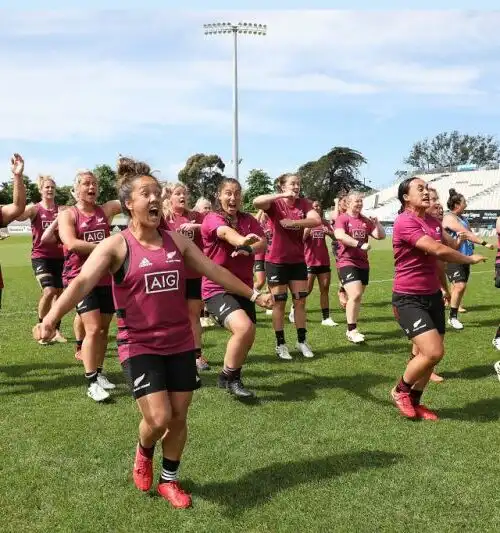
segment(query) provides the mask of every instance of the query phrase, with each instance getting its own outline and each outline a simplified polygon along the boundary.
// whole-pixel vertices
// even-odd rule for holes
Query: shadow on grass
[[[484,399],[470,403],[461,408],[449,408],[439,409],[438,413],[441,418],[475,422],[492,422],[500,420],[500,398],[496,398]]]
[[[300,460],[283,463],[276,463],[253,471],[236,480],[198,485],[188,480],[184,483],[185,487],[196,496],[206,500],[212,501],[224,507],[223,511],[226,516],[231,517],[239,516],[247,510],[262,506],[268,502],[277,494],[299,485],[327,480],[364,470],[373,469],[388,468],[404,459],[402,454],[379,451],[361,451],[349,453],[343,453],[312,460]]]
[[[446,379],[479,379],[487,377],[491,377],[495,373],[492,365],[476,365],[456,371],[448,371],[438,372]]]

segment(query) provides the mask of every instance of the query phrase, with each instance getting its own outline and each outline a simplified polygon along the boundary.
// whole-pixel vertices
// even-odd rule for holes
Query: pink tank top
[[[151,250],[142,246],[127,228],[121,234],[126,241],[128,252],[123,267],[113,278],[113,294],[117,318],[118,332],[117,339],[119,360],[122,362],[131,357],[148,354],[154,354],[166,356],[190,351],[194,349],[194,341],[190,324],[185,293],[186,270],[183,257],[170,235],[166,231],[158,230],[163,239],[163,248]],[[124,278],[119,279],[121,270]]]
[[[87,216],[75,207],[72,208],[75,219],[75,230],[77,239],[90,243],[99,243],[110,235],[110,229],[108,221],[104,212],[101,207],[96,206],[94,214]],[[65,257],[63,277],[68,284],[73,279],[79,274],[82,266],[88,258],[87,254],[84,256],[70,250]],[[107,286],[111,285],[111,274],[106,274],[99,282],[96,286]]]
[[[45,209],[41,203],[37,203],[37,212],[34,218],[31,222],[32,242],[32,251],[31,256],[33,259],[40,258],[63,259],[63,251],[60,243],[42,243],[41,240],[42,235],[46,228],[57,218],[58,210],[57,204],[53,209]]]

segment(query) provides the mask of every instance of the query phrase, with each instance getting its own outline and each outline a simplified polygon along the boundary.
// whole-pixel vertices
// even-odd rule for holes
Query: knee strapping
[[[306,299],[309,293],[306,291],[300,291],[296,293],[293,293],[293,299],[296,300]]]
[[[288,293],[286,292],[284,293],[275,294],[274,297],[273,295],[275,301],[280,302],[280,301],[285,302],[287,301],[288,297]]]

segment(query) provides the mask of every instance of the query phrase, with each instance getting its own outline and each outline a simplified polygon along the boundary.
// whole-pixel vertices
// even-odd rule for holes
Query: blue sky
[[[19,151],[25,155],[28,175],[46,172],[54,174],[59,183],[70,183],[76,169],[103,163],[113,164],[119,152],[147,160],[167,179],[173,179],[187,157],[196,152],[217,153],[231,166],[231,42],[229,36],[204,37],[202,23],[221,20],[268,23],[267,37],[240,36],[240,150],[242,178],[253,168],[262,168],[274,176],[320,156],[336,145],[349,146],[362,152],[369,161],[362,174],[376,186],[388,184],[414,141],[454,128],[464,132],[499,134],[500,105],[500,11],[321,11],[279,10],[227,11],[221,1],[217,11],[121,10],[94,10],[98,2],[87,1],[84,10],[58,10],[62,2],[44,2],[44,9],[55,7],[53,11],[4,11],[0,20],[0,160],[7,162],[10,152]],[[34,7],[35,2],[20,2],[21,7]],[[142,2],[144,9],[159,2]],[[193,9],[202,2],[190,2]],[[299,2],[288,2],[294,8]]]

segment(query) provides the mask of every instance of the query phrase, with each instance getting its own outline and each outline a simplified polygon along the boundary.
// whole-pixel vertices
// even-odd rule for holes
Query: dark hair
[[[146,162],[139,161],[126,157],[119,157],[117,164],[117,187],[119,200],[124,214],[131,216],[130,210],[126,207],[126,202],[130,199],[134,183],[136,179],[146,176],[153,178],[160,188],[160,185],[156,177],[152,175],[150,166]]]
[[[224,211],[220,202],[219,196],[223,189],[225,185],[230,184],[237,185],[241,193],[242,189],[240,182],[234,178],[228,177],[224,177],[220,182],[217,189],[217,196],[215,200],[215,211],[225,217],[228,222],[230,222],[229,219]]]
[[[412,181],[416,179],[420,179],[416,176],[414,176],[404,180],[399,184],[398,191],[398,198],[401,204],[401,206],[398,212],[398,214],[400,214],[404,211],[406,206],[405,205],[404,195],[408,194],[411,184]]]
[[[465,198],[462,194],[458,193],[454,188],[450,188],[452,189],[449,189],[449,197],[447,202],[447,206],[449,210],[452,210],[462,202]]]

